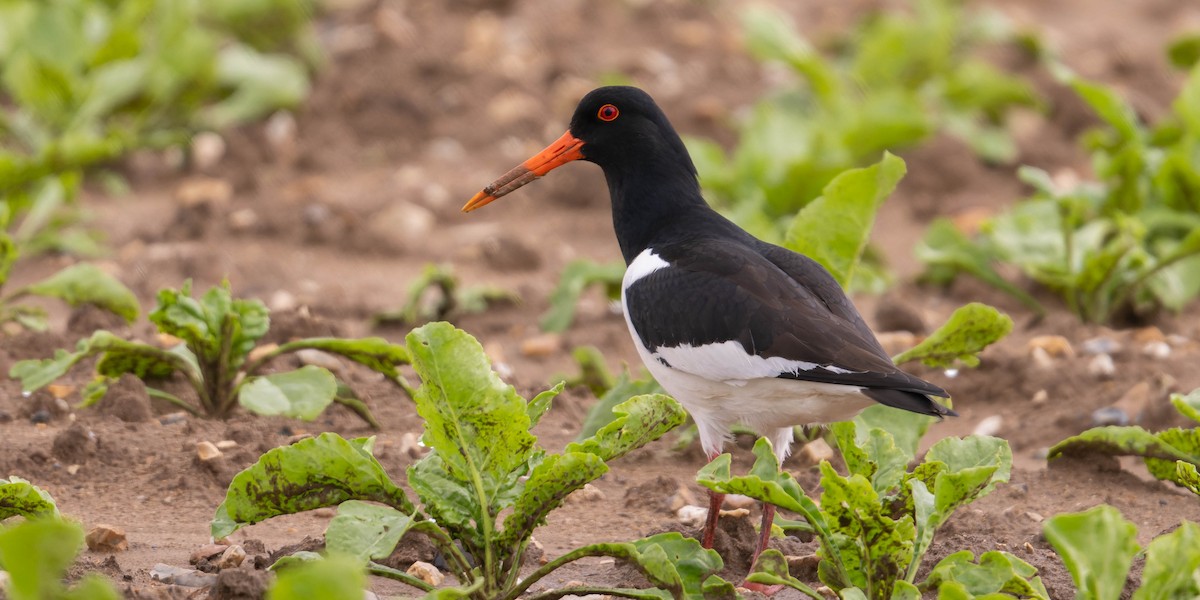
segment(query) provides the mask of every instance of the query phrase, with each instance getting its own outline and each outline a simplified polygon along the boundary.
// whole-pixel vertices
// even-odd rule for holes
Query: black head
[[[625,86],[611,86],[594,89],[580,101],[567,132],[552,144],[483,189],[464,206],[463,211],[474,210],[535,180],[551,170],[569,162],[582,159],[595,163],[602,167],[615,198],[628,181],[655,182],[670,182],[699,196],[695,168],[684,145],[665,115],[648,94],[637,88]]]
[[[581,151],[584,159],[598,164],[607,170],[611,168],[632,168],[637,164],[668,162],[694,175],[695,169],[683,143],[664,113],[647,93],[638,88],[627,86],[609,86],[593,90],[581,100],[572,118],[569,130],[573,136],[583,141]]]

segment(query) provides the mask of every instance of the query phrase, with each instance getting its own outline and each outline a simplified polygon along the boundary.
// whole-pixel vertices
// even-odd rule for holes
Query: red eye
[[[619,115],[619,110],[614,104],[604,104],[599,110],[597,114],[598,118],[603,121],[610,122],[616,119]]]

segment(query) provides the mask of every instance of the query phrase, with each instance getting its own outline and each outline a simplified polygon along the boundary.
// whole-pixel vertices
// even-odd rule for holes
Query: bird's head
[[[695,170],[682,142],[663,112],[649,95],[638,88],[626,86],[609,86],[596,89],[584,96],[575,110],[568,131],[552,144],[511,170],[475,195],[462,209],[467,212],[485,205],[533,181],[555,168],[576,160],[585,160],[597,164],[607,171],[629,169],[652,164],[685,165],[693,177]]]

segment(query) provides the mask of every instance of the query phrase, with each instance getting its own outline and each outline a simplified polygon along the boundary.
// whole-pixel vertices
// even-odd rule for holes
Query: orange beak
[[[572,161],[584,158],[581,150],[584,142],[567,131],[557,140],[549,146],[510,171],[486,187],[470,199],[462,208],[462,212],[469,212],[485,205],[541,177],[551,170]]]

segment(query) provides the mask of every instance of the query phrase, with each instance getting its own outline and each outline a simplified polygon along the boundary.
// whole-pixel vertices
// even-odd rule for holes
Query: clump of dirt
[[[109,415],[128,423],[138,423],[150,420],[153,415],[148,394],[144,382],[136,376],[127,373],[122,375],[115,383],[110,385],[103,398],[97,408],[99,413]]]
[[[51,450],[52,455],[67,464],[75,464],[80,465],[85,463],[97,452],[97,442],[95,434],[81,423],[75,423],[54,437]]]
[[[248,566],[221,570],[218,574],[216,583],[212,588],[207,596],[208,600],[259,600],[263,598],[272,580],[270,571],[258,570]]]

